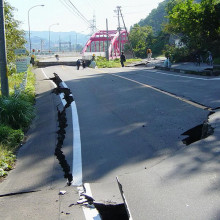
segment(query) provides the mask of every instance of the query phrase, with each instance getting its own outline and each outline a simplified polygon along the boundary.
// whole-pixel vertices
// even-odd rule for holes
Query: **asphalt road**
[[[219,78],[214,79],[200,76],[189,76],[150,69],[142,68],[92,69],[88,68],[77,71],[75,67],[61,66],[55,66],[36,70],[42,71],[49,77],[53,77],[54,72],[58,74],[72,92],[77,107],[81,137],[82,169],[82,179],[83,183],[90,183],[93,195],[96,201],[113,204],[122,202],[116,181],[116,176],[121,176],[125,174],[130,174],[151,168],[165,160],[169,160],[169,157],[186,146],[181,141],[186,137],[181,135],[186,131],[194,127],[203,123],[207,118],[211,110],[220,106],[218,95],[220,91],[219,85]],[[73,131],[71,127],[71,110],[67,111],[68,124],[67,133],[64,145],[64,150],[67,160],[71,167],[74,163],[73,158]],[[55,169],[59,171],[52,176],[54,187],[60,187],[62,181],[59,168]],[[45,171],[44,176],[51,176],[51,168],[58,165],[48,156],[51,164]],[[33,175],[31,182],[37,179],[39,187],[41,185],[40,180]],[[50,152],[45,149],[44,153],[53,154]],[[34,167],[34,169],[43,169],[40,167]],[[53,140],[54,132],[50,140]]]
[[[217,108],[219,103],[217,95],[219,90],[218,84],[220,79],[215,80],[200,76],[196,77],[141,68],[95,69],[87,69],[78,71],[73,67],[51,67],[43,70],[50,75],[55,71],[71,90],[77,105],[81,135],[82,149],[82,158],[83,182],[96,183],[98,184],[115,182],[115,176],[134,172],[151,167],[168,157],[185,146],[181,141],[186,137],[181,135],[186,131],[202,123],[207,119],[209,112],[206,107]],[[192,100],[188,104],[188,100]]]

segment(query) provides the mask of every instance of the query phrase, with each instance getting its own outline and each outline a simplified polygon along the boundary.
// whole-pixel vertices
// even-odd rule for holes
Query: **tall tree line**
[[[173,51],[177,55],[190,58],[190,53],[194,53],[198,51],[211,51],[215,56],[219,56],[220,52],[220,0],[196,0],[198,1],[190,0],[166,0],[159,4],[157,9],[155,9],[144,19],[143,19],[137,24],[131,27],[130,34],[131,41],[136,51],[136,56],[145,57],[146,53],[144,55],[144,50],[146,51],[147,47],[151,47],[155,55],[161,54],[167,50]],[[180,39],[184,46],[184,48],[175,48],[175,46],[171,45],[170,36],[174,36]],[[141,38],[139,36],[145,36],[145,41]]]
[[[15,8],[10,5],[7,1],[5,1],[4,6],[5,25],[6,45],[7,56],[7,60],[9,67],[9,72],[15,70],[11,67],[14,66],[11,64],[15,61],[16,57],[15,52],[14,54],[14,49],[23,48],[25,48],[25,42],[26,44],[25,36],[25,32],[19,28],[20,22],[15,19],[14,16],[13,11],[14,13]]]

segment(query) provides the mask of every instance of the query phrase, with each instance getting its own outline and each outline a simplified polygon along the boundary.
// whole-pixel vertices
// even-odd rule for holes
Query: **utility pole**
[[[72,45],[71,38],[71,34],[69,37],[70,41],[69,42],[69,50],[71,53],[72,49]]]
[[[108,30],[108,20],[106,17],[106,27],[107,41],[107,46],[106,55],[106,59],[109,60],[109,43]]]
[[[91,21],[90,22],[91,35],[93,35],[97,29],[96,26],[96,17],[94,12],[93,16],[93,20]]]
[[[76,45],[75,50],[77,53],[77,32],[75,38],[76,36]]]
[[[61,52],[61,39],[59,35],[59,52]]]
[[[120,10],[119,8],[122,19],[123,23],[126,33],[128,40],[131,50],[133,58],[135,57],[132,45],[129,39],[129,34],[128,34],[126,26],[124,20],[121,10],[121,7]]]
[[[2,96],[9,96],[8,78],[7,71],[7,66],[6,49],[5,31],[4,16],[4,0],[0,0],[0,52],[0,67],[1,85],[1,90]]]
[[[43,46],[44,42],[41,38],[41,52],[43,52]]]
[[[121,6],[117,6],[118,20],[118,26],[119,38],[118,36],[119,44],[119,48],[120,52],[119,50],[119,55],[121,55],[121,42],[120,29],[121,31],[120,23],[120,19],[119,15]]]

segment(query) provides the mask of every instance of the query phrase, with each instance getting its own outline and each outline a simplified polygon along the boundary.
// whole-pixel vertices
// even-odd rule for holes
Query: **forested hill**
[[[144,19],[141,20],[138,24],[141,26],[152,26],[154,32],[159,32],[161,29],[163,23],[167,22],[167,19],[165,18],[166,14],[165,8],[167,3],[170,1],[168,0],[166,0],[160,3],[159,4],[157,8],[152,10],[150,14]]]
[[[170,0],[165,0],[159,4],[157,8],[152,10],[150,14],[144,19],[141,20],[138,24],[141,26],[152,26],[154,32],[156,33],[160,32],[163,24],[167,22],[167,18],[164,17],[167,15],[167,14],[165,9],[167,4]],[[201,2],[201,0],[195,0],[195,2]]]

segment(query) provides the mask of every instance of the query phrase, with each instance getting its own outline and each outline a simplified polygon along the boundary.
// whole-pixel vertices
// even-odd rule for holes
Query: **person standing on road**
[[[77,69],[78,71],[79,69],[81,64],[79,58],[76,63]]]
[[[124,62],[126,62],[126,60],[125,56],[123,52],[121,52],[120,58],[121,66],[124,67]]]
[[[84,60],[83,59],[82,64],[83,70],[86,66],[86,64]]]
[[[213,59],[212,54],[209,50],[208,52],[208,58],[206,60],[208,65],[213,65]]]
[[[152,56],[152,52],[150,48],[148,48],[147,51],[147,55],[148,61],[150,61]]]

